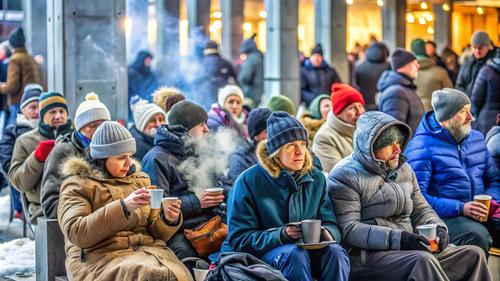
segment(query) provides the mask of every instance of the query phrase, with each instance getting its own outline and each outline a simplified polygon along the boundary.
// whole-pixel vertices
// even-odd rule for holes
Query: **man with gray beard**
[[[487,255],[493,241],[488,229],[493,230],[492,219],[485,223],[479,221],[488,216],[488,211],[485,205],[474,201],[474,195],[487,194],[492,196],[493,200],[500,200],[500,174],[493,161],[487,149],[483,134],[471,128],[472,117],[470,100],[466,94],[456,89],[445,88],[433,92],[431,104],[434,110],[425,114],[406,150],[408,162],[414,170],[423,194],[430,204],[447,225],[451,243],[458,245],[475,245],[481,247]]]

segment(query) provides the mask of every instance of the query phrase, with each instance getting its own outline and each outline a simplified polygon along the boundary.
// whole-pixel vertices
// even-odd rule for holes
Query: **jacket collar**
[[[335,115],[332,111],[330,111],[327,116],[327,124],[336,131],[340,133],[341,135],[349,137],[353,137],[356,127],[341,120],[337,117]]]

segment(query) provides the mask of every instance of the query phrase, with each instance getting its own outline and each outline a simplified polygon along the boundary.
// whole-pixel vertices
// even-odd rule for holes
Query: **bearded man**
[[[484,137],[480,132],[471,129],[471,102],[466,94],[456,89],[445,88],[433,92],[431,104],[434,110],[425,114],[406,150],[408,161],[414,171],[423,194],[432,207],[447,225],[451,243],[458,245],[476,245],[483,249],[487,255],[492,243],[490,232],[495,231],[494,221],[490,220],[486,223],[478,222],[483,218],[488,216],[488,211],[485,205],[474,201],[474,196],[480,194],[487,194],[492,196],[494,200],[500,200],[500,175],[486,147]]]

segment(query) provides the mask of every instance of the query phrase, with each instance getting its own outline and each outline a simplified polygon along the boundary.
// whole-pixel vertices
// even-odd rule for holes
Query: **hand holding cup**
[[[148,190],[144,188],[142,188],[137,190],[132,193],[126,198],[124,200],[125,204],[127,208],[130,212],[150,204],[150,194]]]
[[[223,188],[207,188],[201,195],[200,202],[201,208],[204,209],[220,206],[219,205],[224,201]]]
[[[181,200],[176,197],[165,197],[167,198],[163,198],[161,202],[162,204],[164,215],[165,220],[170,223],[174,223],[178,221],[181,211],[181,204],[182,204]]]

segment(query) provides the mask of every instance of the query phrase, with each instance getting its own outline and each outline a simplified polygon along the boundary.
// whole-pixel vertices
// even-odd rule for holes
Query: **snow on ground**
[[[0,194],[0,280],[3,280],[5,276],[20,273],[27,274],[35,271],[35,242],[28,238],[22,238],[22,220],[16,219],[9,223],[10,197],[4,188]]]

